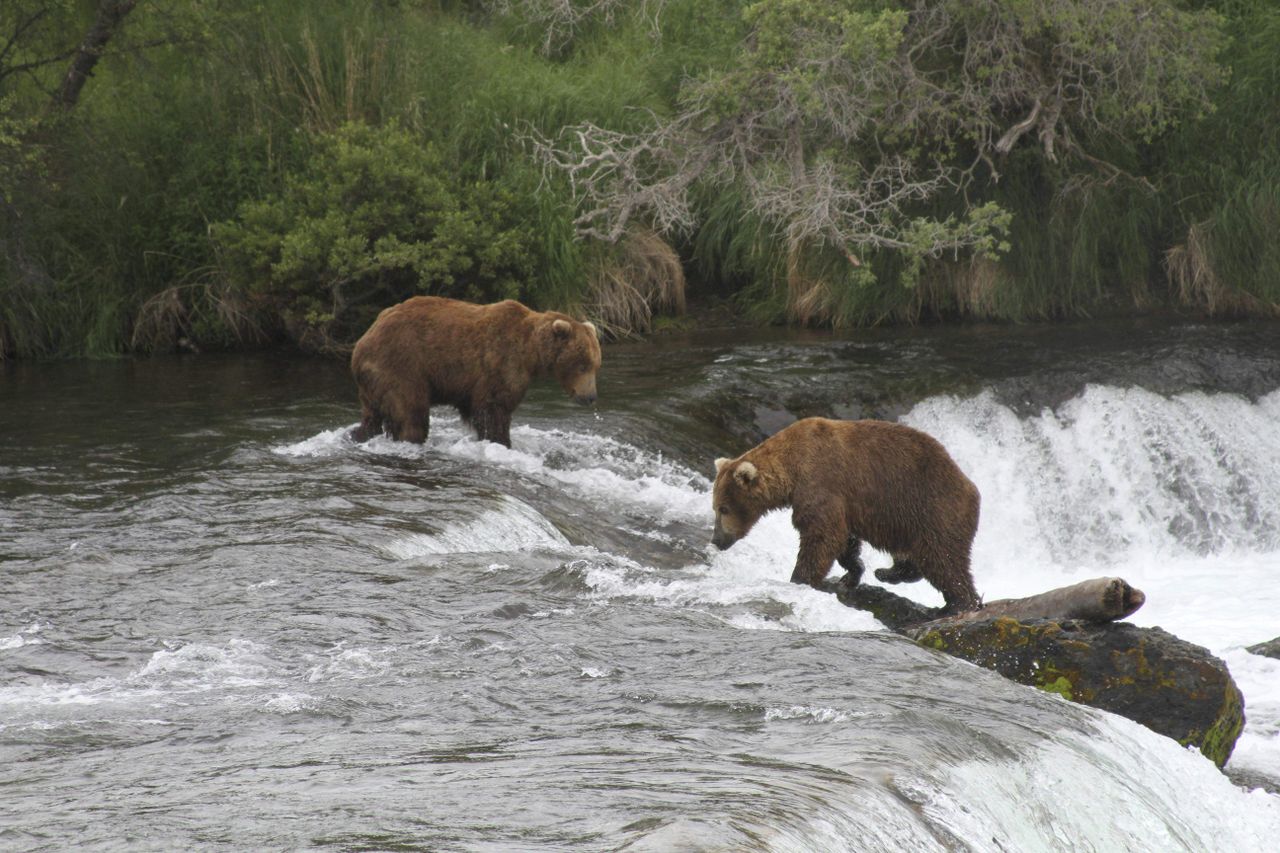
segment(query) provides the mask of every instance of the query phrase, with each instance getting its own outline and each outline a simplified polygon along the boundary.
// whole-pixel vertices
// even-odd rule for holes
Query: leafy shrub
[[[280,192],[241,205],[234,220],[213,226],[212,236],[219,249],[222,271],[231,286],[279,317],[290,336],[309,349],[337,349],[363,331],[381,308],[417,294],[434,294],[481,301],[525,297],[534,264],[532,229],[516,220],[512,194],[485,181],[463,182],[435,148],[393,125],[378,129],[357,122],[316,138],[313,155],[299,172],[288,175]]]

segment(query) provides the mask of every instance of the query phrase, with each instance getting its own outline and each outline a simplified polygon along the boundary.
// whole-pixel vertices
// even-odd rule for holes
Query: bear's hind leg
[[[352,441],[363,443],[381,434],[383,430],[383,417],[373,409],[366,407],[362,415],[361,423],[351,430],[349,436]]]
[[[472,423],[479,439],[495,442],[509,448],[511,447],[510,434],[511,412],[506,408],[494,403],[489,403],[476,408]]]
[[[383,430],[383,418],[375,399],[362,384],[358,391],[359,400],[361,405],[361,422],[349,434],[350,439],[357,442],[364,442],[381,434]]]
[[[911,583],[921,580],[924,576],[919,568],[909,556],[895,554],[893,565],[885,569],[876,569],[875,574],[876,578],[883,582],[892,584]]]
[[[947,562],[940,561],[932,557],[917,556],[919,567],[925,579],[943,594],[945,602],[944,613],[955,614],[981,609],[982,602],[976,591],[971,574],[968,557]]]
[[[429,403],[424,402],[415,405],[398,407],[394,416],[388,418],[388,426],[392,436],[397,440],[420,444],[425,443],[429,430]]]

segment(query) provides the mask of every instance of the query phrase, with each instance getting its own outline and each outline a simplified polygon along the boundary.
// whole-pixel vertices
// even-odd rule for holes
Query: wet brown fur
[[[361,442],[385,431],[398,440],[422,443],[428,435],[430,407],[443,404],[455,407],[479,437],[510,447],[510,418],[534,379],[551,376],[579,403],[594,402],[601,355],[595,327],[557,312],[536,312],[513,300],[484,305],[431,296],[419,296],[383,310],[353,349],[351,365],[362,408],[362,420],[351,436]]]
[[[927,434],[903,425],[879,421],[842,421],[811,417],[794,423],[734,460],[719,460],[712,501],[717,514],[715,544],[725,548],[746,534],[763,513],[791,505],[792,521],[802,538],[792,581],[819,587],[836,559],[849,571],[844,582],[856,586],[863,570],[859,554],[862,540],[894,555],[895,560],[912,567],[942,593],[951,612],[968,611],[982,606],[969,569],[971,547],[978,523],[980,496],[974,484],[964,475],[941,444]]]

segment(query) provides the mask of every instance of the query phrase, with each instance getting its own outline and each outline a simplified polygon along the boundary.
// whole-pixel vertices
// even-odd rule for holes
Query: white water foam
[[[513,430],[513,449],[473,438],[457,419],[433,419],[432,433],[425,447],[378,437],[360,446],[365,452],[414,457],[433,451],[513,470],[532,478],[555,484],[575,495],[640,514],[658,524],[674,521],[711,525],[711,481],[680,463],[608,438],[570,431],[519,426]],[[674,580],[627,558],[594,562],[586,581],[600,598],[641,598],[670,606],[723,608],[769,600],[784,605],[788,615],[769,619],[742,612],[729,618],[733,624],[746,629],[810,631],[880,630],[882,626],[869,614],[843,606],[829,594],[789,583],[799,541],[785,511],[764,517],[751,537],[725,552],[708,551],[708,564],[689,566]],[[401,560],[427,554],[569,547],[562,535],[533,508],[508,496],[501,507],[484,509],[475,519],[437,534],[414,534],[383,545],[385,552]],[[327,432],[276,451],[285,455],[324,456],[350,447],[346,428]],[[662,541],[663,533],[654,531],[653,538]],[[593,549],[578,549],[579,553],[590,554]]]
[[[571,493],[587,499],[604,499],[641,511],[659,522],[701,520],[708,514],[710,481],[696,472],[662,456],[598,435],[559,429],[544,430],[525,425],[512,428],[513,449],[478,439],[455,417],[443,416],[433,419],[431,433],[425,445],[398,442],[381,435],[359,445],[348,440],[349,427],[326,431],[297,443],[273,448],[277,454],[296,457],[322,457],[357,448],[366,453],[415,459],[433,451],[514,471],[540,481],[566,488]]]
[[[708,563],[688,566],[676,578],[628,559],[613,557],[609,560],[591,563],[585,578],[597,598],[638,598],[666,606],[717,610],[747,608],[726,618],[731,624],[744,629],[831,632],[880,630],[884,627],[867,612],[846,607],[830,594],[789,582],[799,540],[786,513],[778,512],[763,517],[751,535],[727,551],[715,551],[708,545]],[[783,605],[781,615],[761,616],[753,606],[765,602]]]
[[[383,675],[391,669],[390,649],[347,648],[343,642],[324,653],[322,662],[311,667],[305,679],[310,683],[326,682],[337,680],[357,680]]]
[[[771,708],[766,709],[764,717],[766,722],[778,720],[794,720],[798,719],[817,724],[845,723],[866,717],[866,713],[833,708],[797,705],[792,706]]]
[[[1236,647],[1221,654],[1245,698],[1246,726],[1237,743],[1230,762],[1230,768],[1265,774],[1273,778],[1280,776],[1280,660],[1253,654]]]
[[[974,563],[1001,563],[1013,558],[1066,567],[1108,565],[1150,558],[1273,553],[1280,551],[1280,460],[1280,391],[1253,403],[1236,395],[1192,393],[1166,397],[1144,390],[1089,386],[1082,395],[1053,410],[1023,420],[987,392],[971,398],[934,397],[916,406],[902,421],[938,437],[978,486],[984,498]]]
[[[468,432],[442,436],[442,450],[450,455],[495,464],[565,487],[572,493],[586,498],[601,499],[642,511],[660,523],[700,518],[706,514],[710,481],[680,464],[624,443],[596,435],[557,429],[543,430],[521,425],[513,430],[513,449],[474,439]]]
[[[1250,853],[1274,850],[1280,831],[1280,798],[1262,791],[1243,792],[1209,762],[1174,742],[1122,717],[1093,711],[1099,731],[1094,737],[1045,740],[1030,754],[1012,763],[975,762],[951,767],[941,779],[896,780],[898,785],[932,818],[970,849],[1093,851],[1226,850]]]
[[[284,692],[273,696],[262,703],[263,709],[271,713],[283,715],[289,715],[314,710],[322,706],[322,700],[309,694],[303,693]]]
[[[150,703],[182,701],[186,695],[224,689],[256,688],[279,681],[282,675],[280,666],[266,655],[264,647],[251,641],[237,639],[220,646],[196,643],[154,652],[145,664],[121,678],[104,677],[77,684],[46,681],[0,687],[0,709],[7,708],[15,715],[64,706],[128,704],[145,700]]]
[[[16,649],[24,646],[44,644],[46,642],[37,635],[47,626],[42,623],[37,622],[8,637],[0,637],[0,651]]]
[[[454,523],[433,534],[416,533],[398,537],[381,545],[382,550],[394,559],[409,559],[427,555],[469,553],[512,552],[546,549],[567,549],[571,544],[551,522],[527,504],[509,496],[502,496],[496,505],[482,508],[471,518],[459,523]]]
[[[1193,392],[1165,397],[1144,390],[1093,386],[1059,408],[1023,420],[987,392],[971,398],[935,397],[916,406],[903,421],[938,437],[978,486],[984,498],[973,563],[977,586],[988,600],[1024,596],[1099,575],[1119,575],[1146,593],[1146,605],[1128,620],[1143,626],[1160,626],[1225,658],[1245,697],[1248,723],[1232,757],[1232,766],[1248,766],[1280,777],[1280,681],[1272,663],[1241,649],[1280,634],[1280,391],[1252,402],[1236,395]],[[895,588],[922,603],[937,604],[942,599],[924,583]]]

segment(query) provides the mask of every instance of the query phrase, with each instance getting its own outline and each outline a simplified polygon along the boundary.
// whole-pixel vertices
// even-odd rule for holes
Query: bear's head
[[[593,404],[597,400],[596,376],[601,364],[601,354],[596,327],[592,323],[575,321],[564,317],[558,317],[551,322],[553,353],[551,373],[573,400],[581,405]]]
[[[713,509],[715,513],[715,524],[712,542],[717,548],[727,549],[747,534],[762,515],[771,508],[761,486],[759,470],[751,461],[743,459],[734,460],[720,458],[715,461],[717,473],[713,489]]]

